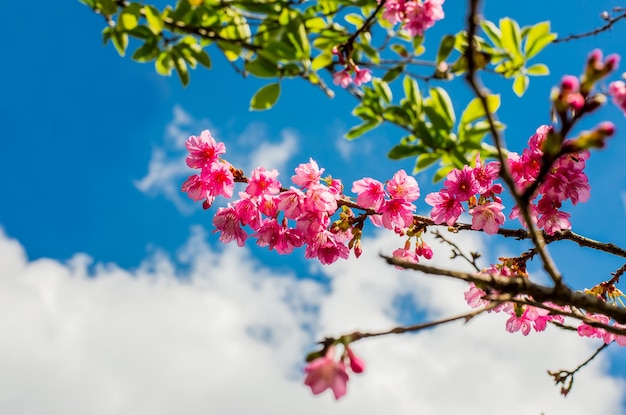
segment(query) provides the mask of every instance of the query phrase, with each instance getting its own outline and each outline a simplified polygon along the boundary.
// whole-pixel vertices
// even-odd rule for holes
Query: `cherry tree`
[[[589,201],[591,188],[585,168],[589,157],[599,157],[616,128],[608,119],[583,132],[577,125],[591,113],[600,113],[609,99],[626,114],[626,85],[617,71],[620,56],[592,50],[574,73],[555,74],[553,91],[545,91],[551,102],[550,125],[538,125],[520,153],[507,148],[504,139],[505,124],[497,118],[501,97],[483,84],[485,76],[504,78],[517,96],[525,95],[533,77],[551,75],[548,66],[536,61],[555,43],[576,41],[605,31],[626,17],[625,9],[606,10],[597,29],[559,38],[546,20],[522,28],[515,19],[506,17],[495,23],[482,16],[480,0],[468,0],[464,26],[440,39],[428,39],[429,29],[445,18],[445,0],[275,0],[183,0],[163,8],[128,0],[80,0],[106,19],[103,37],[123,56],[133,47],[132,60],[154,63],[157,73],[168,76],[175,72],[184,86],[190,82],[189,68],[211,68],[211,56],[222,54],[236,72],[269,81],[250,98],[251,110],[268,110],[277,102],[286,79],[298,78],[331,97],[340,89],[358,99],[352,113],[360,123],[345,133],[350,140],[388,122],[407,132],[388,153],[390,159],[415,158],[413,174],[427,170],[441,190],[422,196],[417,180],[403,169],[386,178],[365,177],[350,184],[325,174],[325,169],[312,159],[296,167],[290,183],[278,181],[279,171],[260,166],[247,174],[228,161],[226,146],[206,130],[187,139],[187,165],[193,170],[181,189],[208,210],[220,241],[244,246],[248,241],[286,255],[301,248],[309,259],[328,264],[365,253],[362,237],[366,227],[378,227],[401,236],[405,243],[381,258],[396,267],[466,281],[468,312],[440,320],[378,332],[352,332],[319,340],[319,347],[306,356],[305,381],[315,395],[330,389],[337,400],[345,395],[350,373],[363,373],[365,356],[355,356],[354,345],[364,338],[416,331],[488,313],[504,313],[509,316],[503,329],[525,335],[553,328],[575,330],[580,337],[601,339],[602,347],[575,369],[549,372],[565,396],[571,390],[575,374],[611,343],[626,347],[626,314],[617,285],[626,268],[626,263],[609,275],[600,276],[584,291],[573,289],[564,278],[547,247],[566,239],[585,249],[601,251],[624,261],[626,250],[612,243],[598,241],[573,231],[568,207]],[[478,264],[480,253],[456,244],[448,235],[460,232],[480,232],[487,237],[499,236],[532,243],[532,248],[484,267]],[[470,263],[475,272],[462,272],[423,264],[434,255],[423,236],[429,231],[450,248],[454,257]],[[453,106],[449,84],[456,79],[463,80],[474,96],[459,110]],[[549,284],[527,272],[527,262],[539,260]],[[431,207],[430,217],[415,214],[418,198]],[[210,208],[217,197],[230,199],[226,207]],[[427,47],[437,51],[433,59],[422,59]],[[471,223],[460,221],[463,212],[471,216]]]

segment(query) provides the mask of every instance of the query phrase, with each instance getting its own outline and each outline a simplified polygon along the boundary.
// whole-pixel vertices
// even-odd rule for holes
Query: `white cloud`
[[[166,127],[163,145],[154,147],[148,167],[148,173],[142,178],[133,182],[138,190],[151,196],[162,196],[173,203],[180,212],[187,214],[198,208],[199,204],[194,205],[181,190],[181,186],[186,177],[194,173],[185,163],[186,152],[184,143],[190,135],[197,135],[203,130],[208,128],[216,139],[225,141],[218,130],[213,127],[208,119],[196,120],[180,106],[175,106],[173,110],[173,118]],[[229,161],[236,167],[242,169],[246,175],[255,167],[263,166],[270,170],[275,168],[280,172],[286,172],[286,163],[295,153],[298,149],[298,137],[295,131],[288,129],[281,130],[281,139],[278,143],[268,139],[267,128],[264,124],[250,123],[232,146],[243,151],[232,151],[231,145],[227,143],[229,150],[227,157],[232,157]],[[244,157],[236,155],[244,153]],[[286,178],[291,176],[283,173]]]
[[[29,262],[20,243],[0,233],[0,413],[15,414],[248,414],[365,414],[374,413],[475,414],[494,413],[521,414],[538,413],[617,414],[624,387],[606,373],[608,356],[600,356],[580,374],[570,397],[562,399],[544,369],[572,368],[593,351],[593,345],[570,333],[552,332],[525,337],[504,332],[502,316],[487,316],[465,325],[441,327],[418,334],[367,340],[354,345],[355,351],[367,361],[367,373],[351,378],[348,397],[336,403],[328,393],[316,398],[302,385],[298,367],[313,338],[306,327],[314,327],[316,338],[356,329],[382,329],[394,324],[393,298],[408,291],[433,316],[452,313],[462,308],[462,285],[387,267],[375,255],[378,251],[387,252],[399,242],[392,235],[365,240],[365,254],[360,260],[343,262],[322,269],[330,278],[330,288],[292,274],[277,274],[253,259],[246,250],[226,245],[219,253],[204,242],[205,235],[196,229],[174,262],[161,253],[149,258],[137,270],[124,270],[113,264],[92,264],[88,256],[79,254],[65,264],[48,258]],[[477,246],[481,241],[469,234],[465,242]],[[434,245],[440,259],[447,253]]]

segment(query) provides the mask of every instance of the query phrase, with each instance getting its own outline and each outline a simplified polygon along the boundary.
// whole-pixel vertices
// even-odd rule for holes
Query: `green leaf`
[[[110,16],[114,15],[117,11],[118,10],[118,6],[115,0],[97,0],[95,4],[95,6],[102,14],[106,16]]]
[[[516,57],[521,56],[521,33],[519,25],[516,21],[507,17],[500,20],[500,27],[502,34],[501,40],[503,48],[509,52],[512,57]]]
[[[422,98],[420,92],[419,87],[416,81],[411,76],[405,75],[403,82],[403,86],[406,98],[410,105],[419,113],[422,106]]]
[[[414,157],[427,151],[427,147],[420,145],[402,143],[393,147],[388,153],[387,157],[393,160],[397,160],[410,157]]]
[[[198,62],[209,70],[212,66],[212,63],[210,57],[207,52],[203,49],[199,49],[194,51],[194,55]]]
[[[256,110],[260,111],[269,109],[274,106],[278,99],[280,95],[280,83],[274,83],[265,86],[259,89],[252,98],[250,104],[250,110]]]
[[[154,59],[158,56],[159,51],[157,47],[157,43],[156,39],[146,41],[143,45],[136,49],[133,54],[132,59],[139,62],[146,62],[150,61]]]
[[[139,13],[134,13],[128,10],[131,7],[128,7],[120,14],[117,25],[124,30],[129,31],[137,27],[139,20]]]
[[[261,78],[273,78],[278,76],[280,72],[278,67],[274,64],[260,56],[252,61],[245,62],[244,66],[245,70],[254,75]]]
[[[463,112],[460,121],[460,126],[464,126],[477,120],[481,118],[485,117],[486,114],[484,110],[483,105],[479,98],[474,98],[466,107]],[[487,105],[490,113],[494,114],[498,109],[500,105],[500,95],[491,94],[487,96]]]
[[[452,35],[447,35],[442,38],[437,55],[436,62],[440,63],[446,60],[454,48],[456,41],[456,37]]]
[[[529,67],[528,67],[526,71],[528,75],[541,76],[549,75],[549,69],[547,65],[543,64],[536,64]]]
[[[155,62],[155,69],[160,75],[167,76],[171,75],[171,72],[174,66],[173,60],[171,54],[167,51],[162,51],[158,56]]]
[[[162,31],[164,26],[163,21],[159,12],[154,6],[148,5],[144,7],[144,14],[146,18],[148,25],[150,29],[154,34],[158,34]]]
[[[351,140],[355,139],[359,137],[368,131],[378,126],[380,122],[376,121],[367,121],[364,123],[359,125],[352,128],[345,134],[345,138]]]
[[[550,33],[550,22],[548,21],[538,23],[530,28],[525,42],[524,51],[527,60],[536,55],[544,48],[554,40],[558,36],[554,33]]]
[[[127,33],[122,32],[115,29],[111,31],[111,39],[115,48],[120,56],[125,56],[125,52],[128,45],[128,37]]]
[[[393,44],[390,46],[391,50],[392,50],[400,56],[403,57],[407,57],[409,56],[409,52],[407,50],[403,45],[399,44]]]
[[[364,21],[363,16],[360,15],[355,13],[350,13],[345,16],[345,21],[359,28],[362,26]]]
[[[391,102],[392,98],[392,93],[387,83],[379,79],[375,78],[371,81],[376,91],[378,96],[386,102],[387,104]]]
[[[427,168],[442,158],[439,153],[423,153],[418,155],[413,173],[414,174]]]
[[[492,22],[484,20],[481,23],[481,27],[483,31],[486,35],[497,48],[502,48],[501,36],[502,36],[500,29]]]
[[[454,124],[456,119],[453,105],[448,94],[445,89],[438,87],[430,89],[430,95],[432,107],[437,113],[441,115],[446,123],[447,129],[449,131],[451,130]]]
[[[455,167],[453,166],[444,166],[437,170],[433,177],[433,183],[435,183],[441,180],[447,176],[450,171]]]
[[[319,55],[315,58],[313,60],[311,65],[311,69],[315,71],[322,69],[332,64],[333,56],[332,54],[328,52],[324,52]]]
[[[394,80],[402,73],[404,69],[404,65],[399,65],[397,66],[392,68],[386,72],[382,79],[384,81],[388,83],[392,82]]]
[[[174,66],[181,82],[183,86],[187,86],[189,82],[189,75],[187,65],[184,58],[182,56],[178,56],[173,59]]]
[[[528,76],[521,74],[516,76],[513,85],[513,90],[515,94],[519,97],[521,97],[525,92],[528,87],[529,81],[529,80]]]

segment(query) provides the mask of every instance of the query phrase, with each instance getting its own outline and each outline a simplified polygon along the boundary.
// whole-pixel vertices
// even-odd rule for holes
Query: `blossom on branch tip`
[[[353,81],[356,86],[359,86],[365,83],[370,82],[372,78],[372,74],[371,70],[367,69],[368,68],[361,69],[357,66],[354,66],[355,74],[354,80]]]
[[[339,399],[345,395],[347,390],[347,384],[349,377],[343,362],[334,360],[334,356],[335,350],[334,346],[330,346],[324,356],[316,358],[308,364],[305,368],[306,377],[304,383],[311,388],[312,394],[319,394],[330,388],[334,395],[335,399]]]
[[[342,87],[343,88],[347,88],[352,82],[352,78],[350,73],[347,68],[342,70],[334,73],[333,76],[333,83]]]

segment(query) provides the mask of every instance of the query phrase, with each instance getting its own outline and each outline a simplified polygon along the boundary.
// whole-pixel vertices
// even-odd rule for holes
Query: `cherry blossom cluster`
[[[362,373],[365,368],[365,364],[360,358],[355,355],[348,345],[344,345],[344,351],[339,360],[334,359],[336,353],[334,345],[330,345],[324,354],[312,360],[305,368],[306,377],[304,383],[311,388],[312,392],[317,395],[328,389],[332,390],[335,399],[339,399],[345,395],[347,391],[347,384],[349,377],[345,361],[348,360],[348,367],[355,373]]]
[[[383,17],[392,24],[401,23],[404,29],[408,31],[411,36],[422,36],[426,30],[433,26],[435,22],[444,18],[443,4],[445,0],[387,0],[384,5]]]
[[[488,234],[495,234],[506,219],[502,211],[504,207],[499,196],[503,189],[502,185],[493,182],[499,176],[500,162],[489,162],[484,165],[477,154],[474,168],[466,166],[461,170],[455,168],[448,174],[444,183],[444,188],[438,192],[428,194],[425,199],[426,203],[432,206],[431,217],[435,223],[441,224],[445,223],[452,227],[465,210],[463,203],[467,203],[468,210],[472,218],[472,229],[481,230]]]
[[[489,312],[502,312],[510,315],[505,324],[506,330],[511,333],[520,331],[526,337],[532,330],[540,332],[545,330],[548,322],[564,323],[564,316],[556,313],[560,312],[571,313],[570,306],[561,306],[548,302],[543,303],[546,308],[511,302],[503,302]],[[591,325],[582,320],[576,330],[581,337],[600,338],[607,344],[614,341],[621,346],[626,346],[626,335],[617,335],[602,328]],[[481,271],[486,274],[508,277],[528,277],[524,267],[519,265],[514,258],[500,258],[503,262]],[[494,290],[486,291],[471,282],[470,287],[464,294],[465,299],[469,306],[473,308],[483,307],[491,303],[489,297],[497,297],[498,293]],[[609,317],[599,314],[592,314],[588,313],[583,316],[595,322],[621,329],[626,328],[626,326],[611,321]],[[517,296],[521,300],[532,300],[531,296]]]
[[[432,206],[431,216],[435,223],[453,225],[465,210],[463,203],[467,202],[467,211],[472,217],[472,230],[482,230],[488,234],[495,234],[505,221],[504,206],[499,195],[503,190],[502,185],[493,182],[499,175],[500,166],[498,162],[483,164],[478,155],[474,167],[465,166],[462,170],[454,169],[448,174],[442,190],[426,195],[425,202]],[[566,154],[558,158],[531,199],[530,208],[531,216],[539,228],[543,229],[550,235],[558,231],[571,228],[570,214],[561,210],[563,202],[569,200],[574,204],[587,201],[591,195],[587,176],[584,172],[585,162],[589,157],[589,151],[585,150],[579,152]],[[522,192],[537,179],[542,165],[544,143],[553,128],[545,125],[538,128],[528,142],[528,147],[520,154],[510,151],[507,161],[518,191]],[[510,215],[511,219],[519,218],[525,227],[524,221],[519,215],[519,207],[514,207]],[[612,126],[601,126],[594,132],[609,130]],[[563,146],[569,145],[567,140]]]
[[[547,175],[546,175],[529,205],[531,216],[539,228],[544,229],[549,235],[564,229],[571,229],[570,214],[561,210],[563,202],[569,200],[575,205],[579,202],[586,202],[590,196],[590,188],[587,176],[584,172],[585,162],[590,156],[588,149],[579,152],[567,154],[558,158]],[[548,136],[552,131],[552,126],[544,126],[538,128],[535,134],[528,140],[528,148],[524,149],[521,155],[511,152],[508,156],[508,162],[512,176],[519,191],[522,191],[536,180],[540,170],[544,151],[543,146]],[[511,219],[518,217],[524,226],[525,224],[519,214],[519,210],[516,206],[511,213]]]
[[[400,170],[384,184],[371,178],[364,178],[353,183],[352,191],[357,194],[355,206],[366,212],[357,219],[348,205],[353,201],[344,195],[342,182],[331,177],[321,178],[324,171],[313,159],[297,167],[291,181],[295,186],[284,188],[278,178],[278,172],[260,167],[254,169],[248,178],[220,157],[226,150],[224,144],[217,142],[206,129],[198,136],[192,136],[185,142],[190,155],[186,158],[187,166],[200,170],[199,174],[190,175],[181,188],[193,200],[202,201],[205,209],[211,206],[217,196],[233,197],[235,181],[247,184],[244,191],[239,193],[239,198],[226,206],[219,208],[213,219],[214,231],[220,233],[219,240],[225,243],[234,241],[242,247],[249,236],[256,238],[256,244],[274,250],[281,254],[289,254],[296,248],[305,246],[305,258],[316,258],[323,264],[330,264],[341,258],[348,258],[351,248],[357,258],[361,253],[361,236],[364,220],[368,216],[374,225],[395,231],[398,235],[418,238],[414,254],[432,258],[432,251],[421,239],[421,232],[414,223],[415,201],[420,197],[420,190],[415,178]],[[338,212],[339,218],[333,222],[332,217]],[[248,233],[244,227],[250,228],[252,232]]]
[[[364,68],[362,69],[352,61],[350,54],[344,47],[334,47],[331,52],[337,56],[340,64],[344,66],[344,69],[338,71],[333,74],[333,83],[336,85],[340,85],[342,88],[346,88],[352,84],[356,86],[360,86],[365,83],[370,82],[372,78],[372,74],[371,70]],[[354,79],[352,76],[352,72],[354,72]]]

